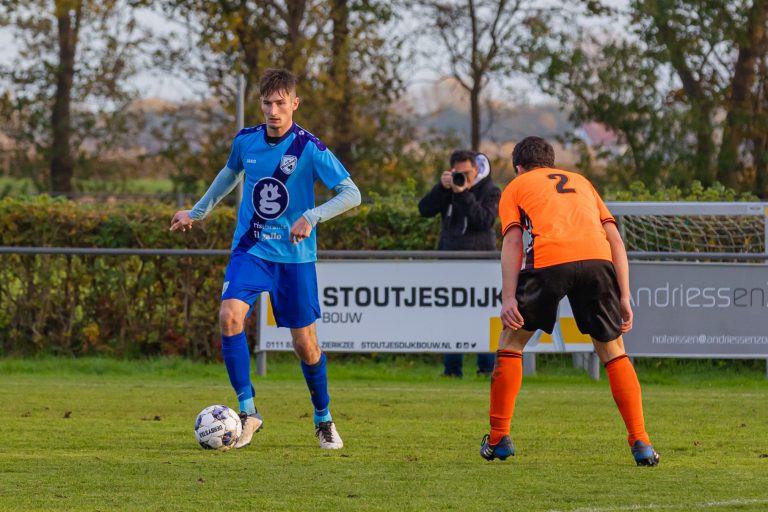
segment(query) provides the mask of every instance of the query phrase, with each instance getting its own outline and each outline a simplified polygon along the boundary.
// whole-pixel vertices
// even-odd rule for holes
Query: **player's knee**
[[[596,353],[603,364],[626,353],[623,344],[622,336],[617,337],[619,338],[607,341],[600,341],[594,338],[592,338],[593,345]]]
[[[320,360],[321,356],[321,351],[318,346],[314,346],[302,345],[304,346],[295,345],[294,350],[299,358],[306,364],[311,365],[316,364]]]
[[[222,307],[220,310],[219,319],[221,329],[224,335],[233,335],[238,334],[244,330],[244,321],[241,314],[229,308]]]
[[[522,351],[535,332],[528,331],[524,329],[519,329],[513,330],[509,328],[504,328],[500,336],[498,350],[503,350]]]
[[[293,342],[294,350],[299,358],[306,364],[314,364],[320,359],[321,351],[315,339],[310,336],[294,336]]]

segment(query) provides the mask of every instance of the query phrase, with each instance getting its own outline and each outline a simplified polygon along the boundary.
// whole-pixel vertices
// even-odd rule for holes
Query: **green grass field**
[[[123,194],[171,194],[174,189],[172,180],[165,178],[132,178],[111,180],[97,179],[74,179],[75,190],[82,193],[97,192]],[[0,196],[9,195],[17,195],[37,194],[41,192],[33,181],[28,178],[17,178],[0,176]]]
[[[504,462],[486,462],[478,456],[480,438],[487,431],[488,381],[474,377],[451,381],[439,377],[439,364],[395,359],[379,362],[331,361],[332,411],[346,446],[341,452],[321,452],[313,435],[309,399],[297,364],[284,357],[270,363],[269,376],[255,379],[258,406],[265,416],[265,427],[248,449],[223,453],[203,451],[195,443],[192,428],[196,413],[213,402],[235,406],[223,365],[167,360],[128,363],[105,360],[0,360],[0,401],[3,411],[0,451],[0,510],[89,511],[370,510],[595,511],[768,510],[768,383],[759,372],[640,369],[648,428],[662,459],[659,468],[638,468],[631,459],[623,426],[604,377],[599,383],[569,368],[540,369],[540,376],[524,379],[512,432],[519,455]]]

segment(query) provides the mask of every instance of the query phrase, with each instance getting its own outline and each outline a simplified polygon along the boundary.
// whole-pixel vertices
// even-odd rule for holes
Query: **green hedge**
[[[215,358],[219,352],[218,304],[227,257],[100,256],[2,254],[0,260],[0,355],[60,354],[65,355],[108,354],[118,357],[137,357],[147,355],[182,355],[203,359]],[[167,230],[175,208],[167,205],[131,205],[85,204],[42,196],[28,199],[5,198],[0,203],[0,246],[96,247],[105,248],[229,248],[234,226],[234,209],[225,207],[218,208],[188,233],[172,233]],[[380,198],[317,228],[321,249],[431,249],[435,247],[439,226],[435,219],[427,220],[419,217],[414,202],[402,195],[386,199]]]
[[[215,358],[219,352],[218,303],[227,257],[94,256],[0,254],[0,355],[29,355],[40,354],[87,355],[109,354],[118,357],[136,357],[146,355],[183,355],[203,359]],[[0,201],[0,246],[25,246],[125,248],[229,248],[234,225],[234,209],[221,206],[189,233],[169,233],[168,226],[176,208],[167,204],[86,204],[40,196],[32,198],[6,198]],[[387,197],[372,196],[372,202],[318,227],[319,248],[343,250],[434,250],[439,232],[439,219],[421,219],[415,207],[419,195],[410,181]],[[704,189],[695,183],[690,191],[669,190],[652,192],[636,184],[628,190],[605,194],[608,199],[733,200],[735,195],[723,188]]]

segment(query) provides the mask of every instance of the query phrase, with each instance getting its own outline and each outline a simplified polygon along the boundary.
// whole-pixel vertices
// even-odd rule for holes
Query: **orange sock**
[[[492,376],[490,398],[490,423],[491,427],[489,443],[493,445],[497,444],[503,436],[509,435],[511,420],[514,412],[515,402],[521,386],[523,373],[522,356],[520,352],[505,350],[498,350],[496,364]]]
[[[633,366],[627,355],[625,354],[605,363],[605,367],[609,380],[612,393],[628,432],[628,441],[631,447],[638,439],[649,445],[651,440],[645,430],[640,384]]]

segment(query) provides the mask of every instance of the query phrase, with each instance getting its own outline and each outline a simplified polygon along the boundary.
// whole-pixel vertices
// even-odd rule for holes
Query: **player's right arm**
[[[627,255],[623,241],[616,225],[612,222],[605,222],[603,225],[611,250],[612,260],[620,290],[620,299],[622,319],[621,333],[629,332],[632,328],[633,316],[630,299],[631,295],[629,281],[629,268]]]
[[[219,173],[203,196],[191,210],[181,210],[176,213],[172,220],[170,230],[173,231],[179,230],[186,231],[192,227],[194,221],[203,219],[225,196],[231,192],[243,177],[243,171],[235,171],[225,166]]]
[[[504,234],[501,252],[502,280],[502,305],[501,316],[502,324],[506,327],[515,330],[523,327],[524,321],[518,309],[518,303],[516,297],[516,292],[520,270],[522,265],[523,245],[522,230],[518,224],[508,228]]]
[[[171,223],[170,231],[180,230],[186,231],[192,227],[194,221],[203,219],[238,183],[244,177],[244,168],[241,154],[240,131],[233,141],[229,157],[225,166],[218,174],[204,195],[191,210],[179,210],[174,216]]]
[[[516,294],[519,274],[522,266],[523,248],[523,229],[521,216],[516,197],[516,188],[513,181],[504,190],[499,201],[499,217],[501,221],[502,234],[503,238],[501,253],[502,279],[502,307],[501,316],[502,324],[507,328],[515,330],[523,327],[523,318],[518,309]]]

